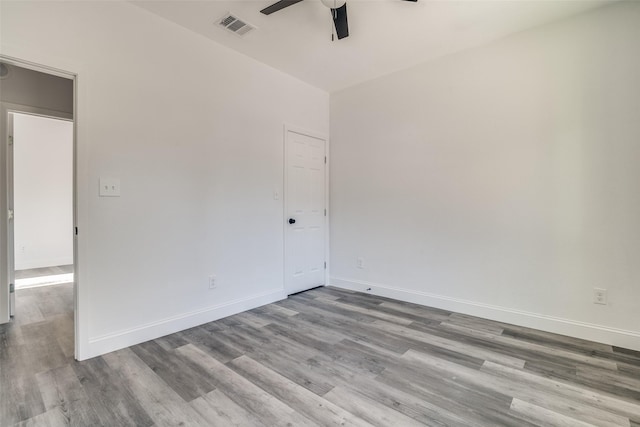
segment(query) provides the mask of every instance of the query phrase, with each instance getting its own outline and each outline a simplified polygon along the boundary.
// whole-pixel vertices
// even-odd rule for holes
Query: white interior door
[[[288,295],[325,284],[326,194],[326,140],[296,131],[286,130],[285,147],[285,287]]]

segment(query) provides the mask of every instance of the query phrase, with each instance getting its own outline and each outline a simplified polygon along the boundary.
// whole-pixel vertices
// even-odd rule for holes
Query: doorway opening
[[[76,268],[75,135],[75,75],[10,58],[2,57],[0,63],[2,70],[0,84],[0,136],[3,142],[0,152],[0,169],[4,178],[0,190],[0,273],[0,323],[0,327],[20,330],[21,334],[29,333],[40,334],[45,330],[55,331],[48,351],[58,351],[61,357],[73,357],[76,352],[76,283],[74,272]]]
[[[63,119],[20,113],[9,113],[10,133],[13,137],[14,256],[15,290],[68,283],[73,283],[73,190],[72,156],[73,152],[73,121]]]

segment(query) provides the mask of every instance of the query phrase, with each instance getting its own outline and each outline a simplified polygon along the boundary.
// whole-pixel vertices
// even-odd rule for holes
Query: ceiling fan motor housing
[[[349,36],[347,13],[346,0],[321,0],[322,4],[331,10],[331,14],[334,24],[337,38],[342,39]],[[265,15],[269,15],[273,13],[303,1],[304,0],[280,0],[275,3],[261,10],[260,12]],[[415,2],[418,0],[403,0],[406,1]]]
[[[337,9],[341,7],[345,4],[346,4],[346,0],[321,0],[322,4],[328,8],[333,9]]]

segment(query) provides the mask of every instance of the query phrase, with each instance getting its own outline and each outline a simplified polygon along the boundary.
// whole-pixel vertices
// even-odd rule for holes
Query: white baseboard
[[[39,268],[52,267],[60,266],[69,265],[73,264],[73,255],[69,256],[66,256],[54,258],[38,259],[18,259],[17,255],[16,257],[14,270],[23,270]]]
[[[16,290],[21,289],[26,289],[38,287],[55,285],[68,283],[72,283],[74,280],[74,273],[66,273],[62,274],[58,274],[43,276],[32,277],[21,279],[15,279],[14,282]]]
[[[78,360],[84,360],[134,345],[197,326],[245,311],[284,299],[288,296],[283,289],[249,297],[179,315],[133,328],[89,339],[85,354],[79,354]]]
[[[574,337],[629,349],[640,351],[640,331],[631,331],[578,321],[486,304],[417,291],[357,280],[333,277],[330,281],[331,286],[377,295],[403,301],[451,311],[506,323]]]

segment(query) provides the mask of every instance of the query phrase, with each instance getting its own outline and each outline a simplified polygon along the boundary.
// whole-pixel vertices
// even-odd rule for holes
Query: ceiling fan
[[[349,36],[347,17],[347,11],[346,0],[321,0],[322,3],[331,10],[332,17],[338,39],[341,39]],[[275,3],[267,7],[260,11],[262,14],[268,15],[293,5],[302,1],[303,0],[280,0]],[[406,1],[417,2],[417,0],[403,0]]]

